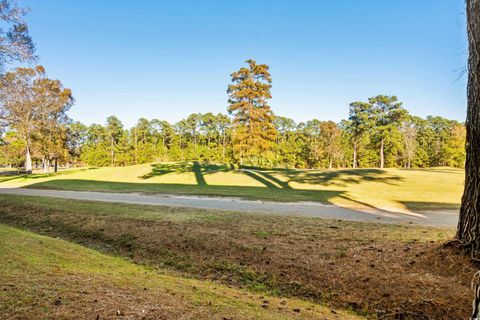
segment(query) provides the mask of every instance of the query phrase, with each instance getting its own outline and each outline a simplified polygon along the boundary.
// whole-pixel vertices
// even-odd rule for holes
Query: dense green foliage
[[[173,161],[196,160],[215,162],[239,162],[238,154],[233,151],[235,145],[232,141],[232,125],[225,114],[194,114],[172,125],[165,121],[140,119],[136,126],[126,131],[120,123],[114,139],[108,125],[104,126],[96,124],[87,127],[75,123],[76,138],[83,142],[74,144],[81,150],[75,160],[94,166],[106,166],[112,164],[112,154],[115,154],[114,164],[119,166],[157,161]],[[398,167],[463,166],[465,157],[464,151],[465,131],[463,124],[439,117],[429,117],[425,119],[409,116],[401,123],[388,129],[388,134],[373,126],[364,131],[357,145],[357,162],[359,167],[377,167],[380,163],[378,134],[385,134],[384,151],[386,167]],[[271,153],[263,153],[262,157],[269,156],[269,164],[274,167],[311,168],[353,167],[353,137],[351,121],[343,121],[339,124],[329,121],[322,121],[315,119],[297,124],[291,119],[283,117],[275,117],[276,136]],[[193,118],[197,119],[195,124],[188,126],[189,120]]]
[[[386,167],[421,167],[446,166],[463,167],[465,159],[465,128],[462,123],[440,117],[428,117],[424,119],[406,114],[401,122],[382,126],[376,125],[372,118],[377,117],[372,108],[364,108],[363,112],[351,107],[351,117],[339,123],[314,119],[306,122],[297,123],[292,119],[279,116],[274,117],[275,136],[269,152],[262,152],[263,165],[272,167],[311,168],[353,167],[354,152],[356,147],[357,167],[380,167],[380,139],[384,137],[384,159]],[[232,135],[233,127],[230,118],[226,114],[196,113],[174,124],[155,119],[151,120],[141,118],[133,128],[126,129],[118,118],[111,116],[104,125],[94,124],[86,126],[76,121],[67,125],[68,140],[65,146],[66,152],[62,162],[72,164],[84,164],[94,166],[121,166],[159,161],[184,161],[197,160],[215,162],[240,162],[239,153],[235,151],[235,141]],[[24,146],[15,137],[15,132],[10,131],[3,138],[4,145],[0,146],[0,163],[18,165],[23,163]],[[256,161],[245,157],[244,164],[257,165]],[[41,161],[42,155],[34,151],[33,157],[37,162]]]
[[[23,100],[13,97],[12,104],[22,106],[19,110],[30,110],[39,120],[35,122],[18,122],[29,124],[22,127],[11,121],[7,125],[7,131],[0,140],[0,165],[21,166],[25,164],[25,149],[32,152],[32,158],[38,167],[52,159],[68,165],[117,166],[163,161],[187,161],[196,160],[268,167],[304,168],[365,167],[421,167],[444,166],[464,167],[465,157],[465,125],[453,120],[430,116],[425,119],[410,115],[396,96],[377,95],[366,102],[357,101],[350,104],[349,118],[338,123],[313,119],[309,121],[297,123],[292,119],[275,115],[268,103],[272,81],[268,66],[248,59],[248,65],[231,74],[232,82],[228,87],[229,114],[194,113],[174,124],[161,120],[140,118],[134,127],[127,129],[117,117],[110,116],[104,125],[99,124],[85,125],[65,118],[64,112],[70,105],[70,90],[65,95],[68,99],[59,103],[61,113],[37,112],[37,104],[28,102],[27,109]],[[48,118],[53,125],[46,126],[44,119]],[[27,129],[29,134],[26,140],[24,133]],[[20,118],[26,113],[18,112]],[[54,109],[53,105],[45,110]]]

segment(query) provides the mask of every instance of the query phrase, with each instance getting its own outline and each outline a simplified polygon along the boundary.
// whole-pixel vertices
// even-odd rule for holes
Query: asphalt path
[[[405,213],[385,211],[372,209],[367,211],[340,207],[333,205],[310,202],[279,202],[263,201],[224,197],[189,196],[157,194],[122,193],[53,190],[43,189],[8,188],[0,188],[0,194],[50,197],[68,199],[149,205],[154,205],[208,209],[243,212],[248,212],[283,215],[294,215],[355,221],[400,224],[412,224],[441,227],[455,227],[458,220],[458,212],[454,210],[442,210]]]

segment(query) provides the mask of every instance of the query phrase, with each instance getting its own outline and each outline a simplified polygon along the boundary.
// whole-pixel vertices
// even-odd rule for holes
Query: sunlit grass
[[[58,174],[35,174],[30,176],[12,177],[0,177],[0,186],[29,186],[35,188],[124,192],[164,193],[240,197],[252,199],[278,201],[316,201],[330,203],[348,207],[373,208],[395,211],[403,211],[429,209],[447,209],[458,208],[463,186],[464,170],[454,168],[400,169],[293,170],[281,169],[276,170],[246,169],[239,169],[229,165],[214,165],[210,164],[196,165],[189,163],[165,163],[161,164],[148,164],[125,167],[111,167],[62,172]]]

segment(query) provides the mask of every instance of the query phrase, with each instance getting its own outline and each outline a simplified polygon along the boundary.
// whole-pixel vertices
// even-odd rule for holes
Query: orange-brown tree
[[[255,60],[250,59],[246,61],[249,67],[242,67],[231,75],[233,83],[228,86],[229,102],[228,112],[233,115],[233,147],[242,165],[246,159],[248,163],[256,165],[262,160],[266,159],[266,155],[272,148],[276,135],[276,131],[274,125],[274,115],[268,103],[271,98],[270,92],[272,80],[269,71],[269,67],[265,64],[257,64]]]
[[[31,154],[35,141],[40,141],[40,147],[44,156],[47,155],[42,151],[49,152],[55,152],[52,150],[57,149],[61,124],[65,122],[66,112],[73,102],[71,91],[62,87],[61,81],[48,79],[42,66],[38,66],[34,68],[18,68],[12,72],[8,72],[0,77],[0,100],[3,112],[3,118],[9,128],[17,133],[19,138],[23,141],[25,148],[25,168],[27,172],[32,172],[32,163]]]

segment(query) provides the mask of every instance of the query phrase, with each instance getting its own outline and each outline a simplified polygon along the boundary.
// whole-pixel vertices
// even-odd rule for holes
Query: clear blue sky
[[[271,67],[273,84],[271,105],[275,113],[303,121],[313,118],[338,121],[347,117],[349,103],[378,94],[396,94],[412,114],[423,116],[433,114],[464,121],[466,108],[465,77],[456,80],[466,65],[467,51],[463,0],[251,0],[177,0],[100,1],[88,0],[20,0],[20,4],[30,7],[32,11],[27,17],[40,59],[50,77],[57,78],[73,90],[77,102],[70,114],[76,119],[86,123],[103,123],[108,115],[115,114],[129,127],[140,117],[157,118],[175,122],[193,112],[226,112],[227,102],[226,90],[230,73],[242,66],[245,59],[252,58]]]

